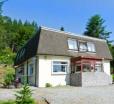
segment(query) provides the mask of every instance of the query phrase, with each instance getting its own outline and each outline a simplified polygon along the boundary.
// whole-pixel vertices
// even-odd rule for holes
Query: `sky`
[[[85,30],[85,28],[89,18],[94,15],[97,14],[101,15],[101,16],[105,21],[104,25],[106,26],[106,30],[112,32],[110,39],[111,40],[113,40],[114,38],[114,0],[9,0],[4,4],[3,9],[3,15],[5,15],[10,17],[13,19],[20,19],[23,21],[27,20],[30,21],[36,21],[39,26],[44,26],[54,28],[59,30],[62,25],[65,29],[65,31],[72,32],[78,34],[82,34]]]

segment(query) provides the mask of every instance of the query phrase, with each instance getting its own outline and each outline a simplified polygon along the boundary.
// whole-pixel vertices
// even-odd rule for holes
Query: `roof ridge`
[[[73,32],[69,32],[65,31],[67,32],[59,30],[58,29],[50,28],[43,26],[41,26],[41,29],[47,30],[59,33],[63,33],[64,34],[76,36],[88,39],[99,40],[97,41],[102,41],[106,42],[106,40],[93,37],[85,36],[80,35],[82,34],[71,33]]]

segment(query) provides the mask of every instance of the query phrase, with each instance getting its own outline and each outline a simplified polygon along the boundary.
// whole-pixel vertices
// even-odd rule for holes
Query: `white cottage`
[[[73,33],[52,29],[53,28],[40,27],[37,33],[21,48],[17,54],[14,64],[14,65],[16,69],[16,77],[20,78],[19,79],[22,84],[25,78],[26,78],[27,83],[30,85],[40,87],[45,87],[46,83],[50,83],[54,86],[59,85],[63,85],[84,86],[88,86],[105,85],[112,84],[112,79],[110,73],[110,61],[112,57],[108,48],[107,43],[105,40],[90,37],[79,35],[77,35]]]

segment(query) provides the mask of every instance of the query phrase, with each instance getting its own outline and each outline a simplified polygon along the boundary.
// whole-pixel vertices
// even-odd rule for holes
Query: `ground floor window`
[[[91,72],[91,66],[88,62],[88,64],[83,64],[83,72]]]
[[[53,67],[52,65],[53,70],[52,68],[53,73],[57,73],[55,74],[60,73],[66,73],[68,66],[68,62],[60,61],[53,61]]]
[[[24,65],[22,65],[16,70],[18,70],[18,74],[23,75],[24,75]]]
[[[102,64],[95,64],[95,72],[102,72]]]
[[[33,75],[34,65],[33,64],[29,64],[28,72],[28,76],[32,76]]]

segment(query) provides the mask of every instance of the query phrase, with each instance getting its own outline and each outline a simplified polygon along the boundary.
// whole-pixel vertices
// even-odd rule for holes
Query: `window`
[[[53,61],[53,73],[66,73],[67,68],[68,66],[68,62],[57,61]]]
[[[74,68],[76,68],[75,71],[77,72],[81,72],[81,65],[78,65]]]
[[[95,67],[95,72],[102,72],[102,64],[97,64],[96,62]]]
[[[33,64],[30,64],[29,67],[28,72],[28,76],[32,76],[33,74],[33,68],[34,70]]]
[[[88,51],[91,52],[96,52],[95,47],[95,46],[92,42],[88,42],[87,44],[88,48]]]
[[[91,72],[91,68],[89,63],[87,64],[83,64],[83,72]]]
[[[84,52],[88,51],[87,50],[87,43],[85,42],[79,42],[79,51]]]
[[[24,75],[24,65],[23,65],[19,67],[18,72],[20,75]]]
[[[77,41],[74,39],[68,39],[68,48],[71,50],[78,50],[77,45]]]

